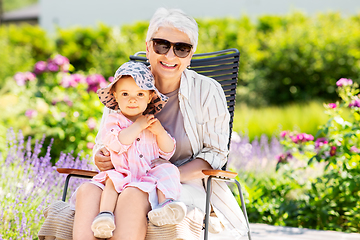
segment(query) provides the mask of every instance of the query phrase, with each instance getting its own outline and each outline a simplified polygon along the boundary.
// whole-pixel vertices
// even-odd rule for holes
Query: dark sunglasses
[[[190,44],[181,42],[173,43],[164,39],[156,38],[152,38],[151,41],[153,41],[153,48],[155,52],[155,53],[160,54],[162,55],[167,54],[171,47],[172,46],[173,47],[173,51],[176,56],[180,58],[184,58],[188,56],[190,53],[193,46]]]

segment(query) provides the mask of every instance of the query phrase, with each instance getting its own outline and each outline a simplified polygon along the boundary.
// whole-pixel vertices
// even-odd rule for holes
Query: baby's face
[[[122,76],[120,80],[116,84],[114,90],[114,95],[121,111],[123,115],[132,121],[135,121],[146,109],[148,104],[151,100],[152,94],[150,90],[144,90],[139,87],[131,76]]]

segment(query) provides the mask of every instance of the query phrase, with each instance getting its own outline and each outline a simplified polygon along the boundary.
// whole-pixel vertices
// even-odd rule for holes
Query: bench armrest
[[[207,176],[214,176],[228,178],[235,178],[237,175],[237,173],[228,171],[220,170],[202,170],[203,174],[205,174]]]
[[[56,168],[57,172],[64,174],[71,174],[85,176],[92,177],[94,176],[99,173],[97,171],[83,170],[79,169],[65,168]]]

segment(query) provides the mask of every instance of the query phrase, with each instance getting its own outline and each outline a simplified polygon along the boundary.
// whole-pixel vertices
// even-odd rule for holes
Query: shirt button
[[[140,141],[140,138],[137,138],[136,141]]]
[[[141,154],[138,156],[141,158],[143,158],[143,155]]]

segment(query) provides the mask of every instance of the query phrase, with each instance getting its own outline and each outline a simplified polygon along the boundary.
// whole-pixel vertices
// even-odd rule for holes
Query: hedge
[[[199,26],[199,40],[198,53],[233,48],[239,49],[241,53],[238,95],[238,100],[253,106],[276,105],[292,102],[301,102],[313,99],[330,100],[336,99],[334,84],[336,80],[344,76],[358,82],[360,70],[360,14],[344,18],[338,13],[320,13],[315,16],[308,16],[299,12],[296,12],[281,16],[264,15],[258,18],[256,22],[251,21],[249,17],[227,18],[197,19]],[[3,50],[0,54],[0,87],[4,85],[5,79],[12,76],[18,71],[22,71],[32,65],[37,61],[51,56],[51,54],[58,53],[69,58],[75,69],[87,72],[96,72],[107,77],[112,76],[118,66],[128,60],[128,56],[138,51],[145,50],[145,39],[148,21],[142,21],[119,27],[110,27],[100,23],[97,27],[76,27],[65,29],[57,29],[56,34],[51,37],[38,26],[0,26],[0,45]]]

